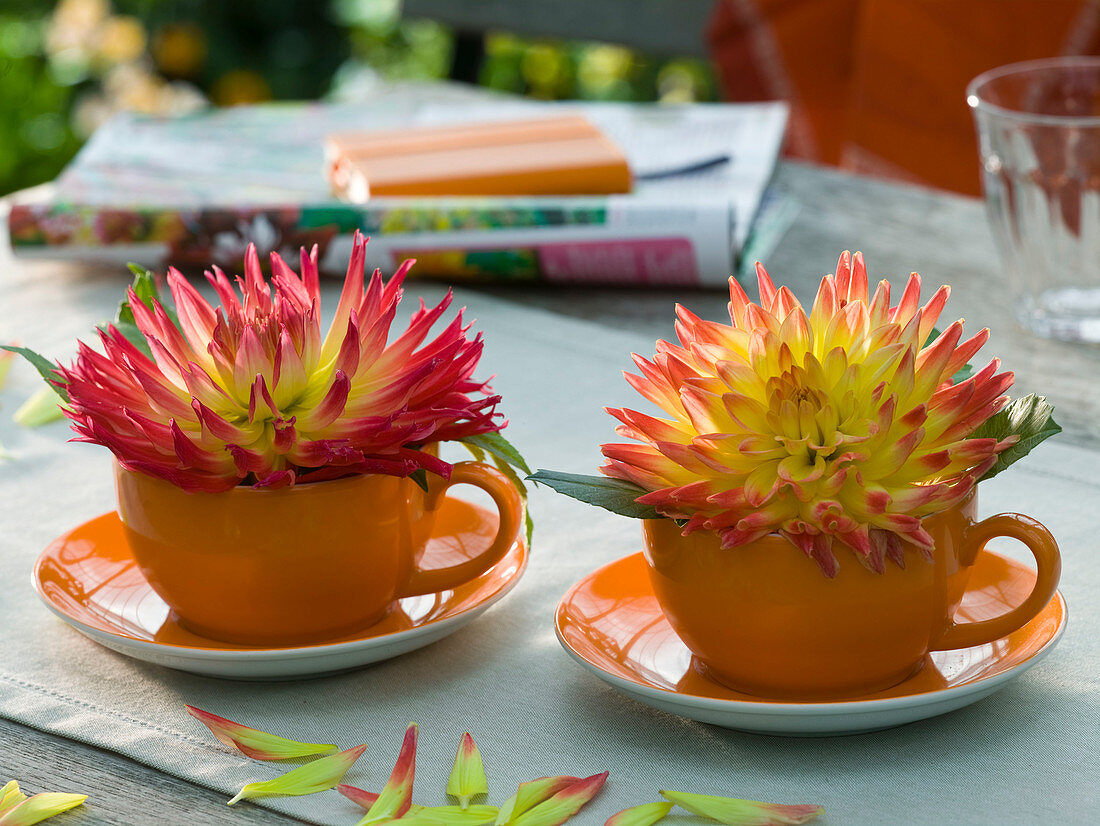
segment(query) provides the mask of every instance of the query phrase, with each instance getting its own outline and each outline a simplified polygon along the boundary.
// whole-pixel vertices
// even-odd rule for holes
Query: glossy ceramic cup
[[[272,490],[239,487],[223,493],[188,493],[164,481],[116,466],[116,483],[120,515],[135,560],[151,586],[189,630],[215,640],[264,645],[298,645],[335,639],[374,624],[402,597],[448,590],[475,578],[498,562],[516,541],[522,520],[522,504],[515,488],[501,472],[480,462],[457,463],[449,480],[431,475],[427,494],[411,479],[382,475],[363,475]],[[447,489],[454,484],[472,484],[488,492],[500,513],[499,530],[489,546],[474,557],[447,568],[424,569],[420,567],[437,509]]]
[[[962,504],[922,521],[936,543],[931,563],[914,550],[906,550],[904,570],[889,562],[881,575],[869,571],[847,550],[837,549],[840,571],[834,579],[825,578],[815,563],[781,535],[773,534],[745,546],[722,550],[716,533],[700,531],[684,537],[672,519],[644,521],[645,554],[655,595],[670,624],[710,676],[736,690],[772,698],[828,700],[885,689],[913,675],[930,651],[964,648],[994,641],[1025,625],[1051,600],[1058,583],[1061,565],[1057,544],[1047,529],[1030,517],[1006,513],[977,521],[975,493]],[[969,571],[987,541],[999,535],[1022,541],[1035,556],[1038,577],[1030,594],[1019,606],[1005,614],[982,622],[957,624],[952,620],[965,592]]]

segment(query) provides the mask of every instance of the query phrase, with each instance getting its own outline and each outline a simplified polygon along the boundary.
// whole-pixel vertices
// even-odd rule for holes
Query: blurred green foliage
[[[54,76],[42,50],[47,15],[38,10],[40,5],[30,1],[22,3],[7,2],[0,10],[0,194],[51,179],[81,144],[70,126],[68,116],[72,96],[70,87]]]
[[[121,109],[167,114],[185,112],[207,104],[228,105],[275,99],[355,98],[359,88],[382,79],[434,79],[448,76],[454,47],[453,32],[430,20],[402,19],[398,0],[329,0],[307,3],[293,0],[59,0],[0,0],[0,194],[53,179],[97,125]],[[643,101],[715,100],[715,80],[704,62],[691,60],[654,60],[610,44],[532,40],[495,32],[487,34],[479,82],[494,89],[541,98]]]

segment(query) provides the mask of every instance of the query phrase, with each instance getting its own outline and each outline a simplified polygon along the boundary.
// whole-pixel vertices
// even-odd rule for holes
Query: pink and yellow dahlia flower
[[[179,321],[155,298],[146,303],[130,288],[129,299],[135,322],[151,353],[147,355],[113,324],[100,331],[103,354],[82,343],[73,366],[58,371],[69,401],[67,413],[80,440],[107,446],[124,467],[152,475],[189,490],[222,491],[243,483],[269,488],[357,473],[409,474],[421,467],[446,476],[451,466],[421,448],[432,443],[497,431],[503,426],[487,384],[472,377],[482,351],[481,335],[468,339],[461,311],[434,339],[425,342],[431,327],[449,309],[451,294],[431,310],[421,302],[404,333],[388,341],[402,293],[401,284],[413,261],[406,261],[387,282],[377,270],[366,284],[364,274],[366,238],[357,235],[333,324],[322,338],[317,249],[301,252],[301,276],[273,253],[271,281],[265,280],[255,248],[249,247],[239,289],[216,267],[205,275],[221,302],[214,308],[178,271],[170,268],[167,280]]]
[[[731,277],[730,325],[701,320],[683,307],[677,307],[679,346],[660,340],[653,360],[633,356],[641,375],[626,374],[630,384],[668,416],[661,418],[627,409],[607,409],[622,423],[615,432],[637,443],[603,445],[605,475],[635,483],[650,492],[636,499],[666,517],[685,520],[684,533],[706,529],[722,535],[723,547],[732,548],[779,531],[833,576],[838,568],[832,547],[838,540],[873,570],[882,571],[886,556],[903,565],[903,541],[928,554],[933,543],[920,518],[958,504],[1015,439],[966,438],[1006,404],[1013,373],[998,373],[998,359],[963,381],[951,380],[989,338],[986,328],[961,343],[962,321],[956,321],[933,341],[929,340],[950,292],[944,285],[921,307],[921,278],[913,272],[897,304],[891,307],[890,284],[882,280],[871,297],[862,254],[843,253],[835,274],[824,277],[809,315],[787,287],[777,289],[761,265],[757,267],[761,304],[754,304]]]

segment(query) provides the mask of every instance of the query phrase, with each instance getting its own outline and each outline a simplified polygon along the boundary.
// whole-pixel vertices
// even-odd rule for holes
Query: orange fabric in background
[[[1068,54],[1097,54],[1100,43],[1100,0],[718,0],[708,36],[725,97],[730,100],[787,99],[792,105],[786,152],[790,156],[837,165],[850,170],[916,182],[971,194],[981,192],[974,128],[965,99],[965,86],[977,74],[1005,63]]]

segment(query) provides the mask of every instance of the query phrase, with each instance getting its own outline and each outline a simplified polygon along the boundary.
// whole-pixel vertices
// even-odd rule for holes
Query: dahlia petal
[[[794,294],[787,286],[781,286],[778,291],[769,311],[778,319],[785,320],[789,314],[796,310],[801,311],[801,306]]]
[[[731,826],[796,826],[810,822],[824,813],[824,807],[817,805],[786,805],[683,792],[661,790],[660,794],[691,813]]]
[[[906,568],[903,549],[897,534],[891,531],[871,530],[872,541],[876,544],[877,551],[883,554],[900,569]]]
[[[399,822],[404,826],[491,826],[500,812],[497,807],[486,805],[474,805],[464,809],[458,806],[413,807]]]
[[[935,474],[940,472],[951,463],[951,459],[947,450],[940,450],[933,453],[927,453],[923,455],[915,457],[917,464],[925,474]]]
[[[241,312],[242,308],[238,297],[230,281],[219,267],[213,266],[211,271],[205,271],[204,274],[207,280],[217,293],[220,301],[227,311]]]
[[[248,324],[241,333],[240,346],[233,364],[233,376],[237,394],[241,396],[246,394],[257,376],[264,376],[270,380],[274,379],[274,367],[273,360],[269,359],[259,338],[253,326]]]
[[[206,344],[211,338],[216,322],[216,314],[210,305],[175,267],[169,267],[167,281],[175,306],[181,330],[195,354],[205,353]]]
[[[916,513],[923,511],[929,505],[935,501],[939,493],[938,485],[918,485],[909,487],[893,489],[891,493],[894,508],[899,512]]]
[[[675,423],[665,419],[659,419],[640,412],[624,408],[620,409],[604,407],[604,410],[627,426],[632,432],[644,435],[644,439],[650,441],[672,441],[683,437],[688,434]],[[644,440],[635,436],[640,441]]]
[[[822,533],[810,534],[806,533],[792,534],[784,531],[785,536],[797,546],[818,565],[823,575],[830,579],[835,578],[839,572],[839,563],[833,551],[833,542],[831,537]]]
[[[446,789],[448,795],[458,799],[461,809],[466,809],[474,797],[489,793],[481,755],[471,735],[466,731],[461,739]]]
[[[258,479],[253,486],[253,488],[260,489],[276,489],[293,486],[297,478],[297,474],[292,470],[288,469],[274,471]]]
[[[181,467],[216,472],[226,469],[225,464],[218,454],[212,454],[196,445],[179,426],[175,419],[170,419],[170,425],[173,448],[179,460]]]
[[[271,252],[270,257],[272,273],[272,283],[275,287],[275,298],[289,304],[292,309],[287,311],[301,314],[309,312],[313,306],[312,297],[303,282],[277,252]]]
[[[0,826],[30,826],[81,805],[87,799],[87,795],[49,792],[41,793],[28,797],[22,794],[16,786],[14,795],[9,792],[4,798],[13,804],[0,811]],[[16,802],[17,796],[21,799]]]
[[[721,402],[726,413],[745,431],[756,433],[768,432],[768,427],[767,411],[763,404],[753,398],[736,393],[730,392],[721,396]],[[700,432],[711,432],[706,429]],[[718,430],[716,427],[710,430]]]
[[[755,267],[755,271],[757,276],[760,299],[760,305],[763,307],[769,307],[774,301],[777,291],[768,273],[760,262],[756,262]]]
[[[233,805],[243,799],[252,799],[276,796],[297,796],[311,794],[329,789],[339,784],[354,763],[366,749],[365,744],[309,762],[272,780],[247,784],[227,804]]]
[[[342,291],[333,321],[322,345],[319,361],[326,363],[334,359],[342,341],[352,310],[359,306],[363,298],[366,240],[357,230],[354,237],[352,253],[347,270]]]
[[[409,723],[397,761],[388,781],[381,792],[364,817],[359,823],[364,825],[394,818],[400,818],[409,811],[412,804],[413,782],[414,784],[418,726],[414,723]]]
[[[295,418],[293,416],[288,420],[277,418],[271,422],[274,430],[274,436],[272,440],[272,445],[275,452],[281,454],[285,454],[289,452],[297,442],[297,432],[295,426]]]
[[[943,310],[950,295],[950,287],[944,284],[936,292],[930,300],[924,305],[922,315],[919,342],[924,343],[930,335]]]
[[[958,345],[948,361],[943,373],[948,376],[952,376],[965,366],[988,340],[990,333],[988,328],[983,328],[974,336]]]
[[[962,335],[962,322],[956,321],[951,325],[930,345],[921,350],[916,359],[915,368],[922,377],[922,395],[930,395],[941,383],[943,379],[949,378],[953,373],[944,372]]]
[[[841,302],[847,302],[852,277],[851,267],[852,259],[850,251],[844,250],[839,257],[834,277],[838,296]]]
[[[280,409],[288,407],[301,396],[306,387],[308,380],[307,370],[301,356],[296,348],[288,330],[284,327],[281,332],[276,348],[273,372],[273,395],[276,403]]]
[[[778,463],[772,462],[764,462],[752,471],[745,480],[743,486],[745,496],[749,504],[754,507],[761,507],[775,494],[780,485],[780,478],[778,474]]]
[[[319,433],[331,424],[344,413],[351,387],[351,382],[347,375],[338,369],[334,374],[331,384],[323,399],[314,408],[303,413],[298,416],[298,429],[305,433]]]
[[[728,310],[733,328],[745,328],[745,308],[751,303],[747,294],[736,279],[732,275],[728,280],[730,299],[728,306]]]
[[[242,443],[249,443],[254,440],[256,434],[254,430],[244,428],[232,423],[202,403],[196,398],[192,398],[192,407],[204,431],[209,433],[212,438],[223,442]]]
[[[335,368],[349,376],[354,376],[359,367],[360,357],[360,336],[356,313],[352,311],[348,321],[346,334],[335,359]]]
[[[244,276],[242,288],[244,300],[243,305],[244,313],[249,319],[268,314],[271,309],[271,291],[264,279],[256,247],[254,243],[247,247],[244,258]]]
[[[0,790],[0,816],[5,814],[17,805],[28,798],[20,789],[17,781],[13,780],[6,783]]]
[[[659,441],[653,445],[661,454],[671,460],[673,464],[686,470],[690,473],[705,474],[709,471],[714,469],[713,465],[703,461],[700,455],[701,451],[693,445],[685,445],[674,442]]]
[[[558,792],[548,799],[541,802],[514,818],[505,822],[512,826],[560,826],[570,819],[583,807],[596,796],[602,788],[608,776],[608,771],[577,781]]]
[[[901,299],[890,315],[890,321],[901,326],[906,327],[918,309],[919,305],[921,288],[921,279],[918,273],[912,272],[906,284]],[[923,346],[924,338],[919,342]]]
[[[815,481],[823,476],[826,465],[824,460],[819,455],[812,462],[807,462],[805,456],[791,455],[779,462],[776,471],[778,478],[794,486]]]
[[[895,329],[893,324],[888,325],[890,310],[890,301],[891,287],[889,281],[884,279],[879,282],[869,305],[869,315],[873,326],[883,329]]]
[[[671,802],[657,802],[634,806],[617,813],[607,820],[604,826],[651,826],[664,818],[675,804]]]
[[[301,278],[304,286],[314,306],[319,306],[320,300],[320,290],[318,260],[319,245],[314,244],[307,255],[305,248],[301,248],[300,260]]]
[[[636,354],[632,354],[633,359],[642,375],[638,376],[624,372],[624,377],[631,386],[644,397],[661,409],[679,419],[685,417],[678,392],[655,365]]]
[[[257,374],[252,382],[249,393],[248,419],[250,423],[257,422],[257,415],[262,421],[272,417],[280,417],[280,412],[268,389],[267,382],[262,374]]]
[[[259,760],[280,760],[333,752],[337,751],[337,745],[308,743],[291,740],[252,728],[189,705],[184,705],[187,712],[209,728],[217,740],[251,758]]]
[[[756,529],[736,527],[725,530],[719,532],[721,540],[720,548],[724,549],[730,549],[754,542],[772,532],[770,528],[762,528]]]
[[[676,463],[654,448],[647,445],[640,445],[625,443],[611,443],[601,446],[601,451],[605,457],[637,468],[652,474],[663,475],[669,473],[675,476],[678,470]]]
[[[355,803],[365,810],[369,810],[378,798],[380,794],[367,791],[360,788],[341,783],[336,786],[335,790],[346,798]]]
[[[515,819],[539,804],[549,799],[558,793],[579,782],[580,778],[569,776],[552,776],[541,778],[521,784],[516,793],[509,798],[500,808],[496,822],[498,826],[512,823]]]
[[[272,466],[272,458],[261,452],[256,451],[234,444],[227,444],[226,449],[231,455],[238,472],[242,477],[252,473],[258,476],[265,476],[277,469]]]

